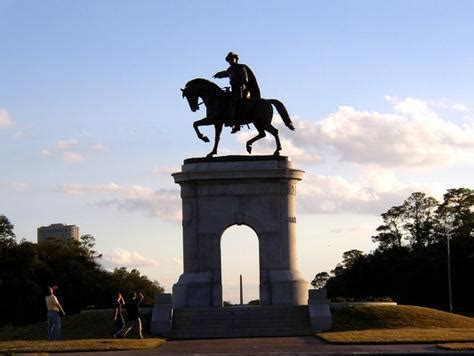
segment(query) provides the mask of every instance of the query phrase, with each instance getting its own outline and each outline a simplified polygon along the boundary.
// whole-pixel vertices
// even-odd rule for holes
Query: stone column
[[[287,157],[261,156],[229,156],[225,157],[186,159],[180,172],[172,174],[175,180],[181,187],[183,214],[183,238],[184,272],[173,287],[173,307],[197,307],[222,306],[221,261],[220,242],[223,233],[229,226],[245,224],[255,231],[259,239],[260,271],[260,304],[285,304],[294,305],[307,303],[308,284],[297,270],[296,243],[296,183],[302,179],[304,172],[293,168],[292,164]]]

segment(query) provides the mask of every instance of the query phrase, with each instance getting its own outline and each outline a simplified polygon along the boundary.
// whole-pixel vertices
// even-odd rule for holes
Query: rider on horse
[[[230,81],[232,98],[231,103],[231,120],[233,123],[233,128],[231,133],[237,133],[240,129],[240,122],[242,118],[244,110],[244,100],[255,99],[260,98],[260,91],[255,77],[253,73],[247,65],[238,63],[238,54],[229,51],[225,59],[230,65],[226,70],[218,72],[212,77],[217,78],[222,78],[229,77]]]

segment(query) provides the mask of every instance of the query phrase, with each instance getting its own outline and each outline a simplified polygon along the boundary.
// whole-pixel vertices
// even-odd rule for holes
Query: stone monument
[[[295,169],[288,157],[272,156],[228,156],[213,158],[195,158],[185,160],[181,171],[173,174],[176,183],[181,186],[183,225],[184,272],[173,287],[173,308],[222,307],[221,260],[221,238],[225,230],[232,225],[247,225],[255,231],[259,241],[260,289],[260,305],[307,305],[308,293],[308,282],[303,279],[297,268],[296,243],[296,186],[303,176],[303,171]]]
[[[168,294],[156,297],[152,314],[151,327],[153,334],[176,338],[241,337],[257,336],[310,335],[315,331],[330,327],[330,316],[329,305],[326,298],[311,298],[308,309],[308,285],[297,268],[296,239],[296,185],[303,177],[304,172],[294,168],[288,157],[280,156],[281,145],[278,130],[272,125],[273,107],[277,110],[285,126],[291,130],[295,128],[285,107],[279,100],[261,98],[257,81],[249,67],[238,63],[238,55],[230,51],[226,58],[230,66],[225,70],[215,74],[214,78],[229,78],[231,86],[230,92],[205,79],[197,78],[189,81],[181,91],[191,110],[196,113],[202,103],[206,108],[206,117],[192,123],[198,138],[205,142],[211,141],[199,130],[200,126],[213,125],[215,130],[214,146],[206,158],[191,158],[184,161],[180,172],[173,173],[174,181],[181,186],[183,239],[183,272],[173,287],[172,296]],[[253,229],[258,238],[260,279],[259,288],[259,307],[243,306],[222,309],[221,238],[225,230],[234,225],[245,225]],[[237,156],[211,157],[216,155],[221,133],[224,126],[233,126],[232,134],[238,132],[241,126],[253,124],[258,134],[246,142],[247,153],[251,153],[253,143],[263,138],[268,133],[274,137],[276,146],[273,156]]]

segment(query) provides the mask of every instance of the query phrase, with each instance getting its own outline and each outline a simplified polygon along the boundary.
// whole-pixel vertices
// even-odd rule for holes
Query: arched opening
[[[238,226],[234,225],[224,231],[221,240],[221,256],[222,290],[223,302],[229,302],[234,305],[240,304],[240,275],[242,275],[243,295],[243,304],[247,304],[251,301],[259,300],[259,243],[258,238],[254,230],[247,226],[243,225]]]

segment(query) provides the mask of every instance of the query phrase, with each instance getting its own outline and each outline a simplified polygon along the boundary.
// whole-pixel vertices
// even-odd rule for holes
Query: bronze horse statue
[[[214,147],[207,157],[211,157],[216,154],[221,132],[224,124],[228,125],[232,125],[231,118],[231,95],[214,83],[205,79],[196,78],[188,82],[182,92],[182,96],[188,100],[191,111],[196,112],[199,108],[199,98],[203,99],[203,103],[206,107],[206,117],[193,123],[193,126],[199,139],[209,143],[209,138],[199,131],[199,126],[214,125],[215,129],[215,138]],[[276,143],[276,149],[273,155],[279,155],[281,147],[277,129],[271,123],[273,115],[273,111],[272,104],[276,108],[284,123],[291,130],[295,130],[285,106],[279,101],[275,99],[266,99],[261,98],[245,100],[241,110],[243,118],[238,124],[253,124],[259,133],[256,136],[247,141],[246,148],[249,154],[252,150],[252,144],[256,141],[266,136],[265,131],[274,136]]]

